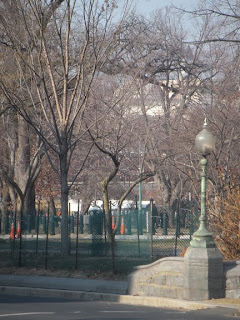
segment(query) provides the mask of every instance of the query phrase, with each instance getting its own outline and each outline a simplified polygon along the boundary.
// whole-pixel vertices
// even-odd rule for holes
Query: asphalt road
[[[0,319],[17,320],[15,319],[24,320],[62,320],[60,319],[69,320],[94,320],[106,319],[119,320],[123,319],[127,320],[134,319],[143,320],[147,319],[156,320],[169,320],[173,319],[184,320],[214,320],[239,319],[239,317],[234,315],[235,311],[232,309],[220,309],[222,308],[193,311],[175,310],[135,306],[132,306],[108,302],[84,301],[80,301],[65,299],[44,297],[22,296],[15,296],[0,294]]]

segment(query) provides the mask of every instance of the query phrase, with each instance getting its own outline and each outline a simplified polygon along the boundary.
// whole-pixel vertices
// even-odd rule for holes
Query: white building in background
[[[70,199],[69,198],[68,205],[68,206],[70,213],[74,212],[78,212],[78,200]],[[79,210],[81,213],[82,204],[82,200],[80,200],[79,203]]]
[[[136,202],[132,200],[124,200],[122,206],[122,210],[131,210],[136,208]],[[70,199],[68,203],[70,211],[70,213],[78,212],[78,200]],[[89,208],[89,211],[94,210],[98,210],[103,208],[103,201],[101,200],[96,200],[95,202],[94,200]],[[117,210],[118,206],[118,200],[111,199],[111,207],[113,211]],[[149,203],[149,201],[142,201],[142,208],[145,208]],[[80,199],[79,204],[79,210],[81,213],[82,202]]]

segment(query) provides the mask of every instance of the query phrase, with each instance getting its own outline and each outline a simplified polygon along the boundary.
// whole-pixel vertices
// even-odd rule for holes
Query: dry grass
[[[21,275],[42,276],[60,277],[71,278],[92,279],[118,280],[127,280],[127,275],[119,273],[114,274],[111,272],[102,272],[98,271],[90,273],[79,270],[46,270],[43,268],[27,268],[23,267],[19,268],[13,267],[2,267],[0,273],[0,274],[5,275],[9,274],[14,275]]]

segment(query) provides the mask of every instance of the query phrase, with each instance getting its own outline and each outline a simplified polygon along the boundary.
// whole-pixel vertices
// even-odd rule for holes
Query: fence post
[[[153,236],[155,233],[154,219],[153,216],[153,199],[150,199],[150,227],[151,237],[150,239],[151,259],[153,262]]]
[[[4,234],[8,234],[9,232],[9,221],[8,212],[5,218],[5,227]]]
[[[37,234],[39,226],[39,218],[38,213],[35,218],[35,229],[34,227],[36,234]]]
[[[136,198],[136,202],[135,200],[136,204],[136,210],[135,208],[136,216],[136,220],[137,232],[138,248],[138,252],[140,258],[141,255],[140,248],[140,244],[139,229],[139,218],[138,211],[139,213],[137,203],[137,196]]]
[[[125,214],[126,218],[126,221],[127,235],[132,235],[131,224],[131,215],[130,211],[127,211],[126,216]]]
[[[79,234],[83,234],[84,233],[83,228],[83,214],[79,213]]]
[[[178,211],[176,214],[176,236],[178,237],[180,234],[180,227],[181,229],[180,222],[180,215]]]
[[[138,221],[138,229],[139,235],[143,235],[143,221],[142,208],[139,207],[138,216],[139,214]]]
[[[50,222],[50,235],[55,235],[55,228],[54,221],[54,217],[52,214],[49,219],[50,219],[49,224]]]
[[[31,232],[31,215],[28,215],[27,218],[27,230],[30,235]]]
[[[47,218],[45,214],[46,228],[46,239],[45,254],[45,270],[47,270],[48,266],[48,235],[49,231],[48,233],[49,229],[49,204],[48,202],[47,216]]]
[[[38,207],[37,215],[36,217],[35,224],[36,240],[36,253],[38,253],[38,245],[39,229],[39,222],[40,206],[40,202],[39,200]]]
[[[74,233],[74,215],[72,214],[70,218],[70,222],[71,224],[70,225],[71,229],[71,233]]]
[[[47,223],[46,219],[46,215],[44,213],[42,217],[43,230],[43,234],[46,234],[47,233],[46,226],[46,221]]]
[[[168,235],[167,227],[168,221],[167,213],[165,213],[167,212],[163,213],[163,226],[162,235]]]
[[[115,220],[115,221],[117,225],[117,230],[116,235],[120,235],[121,233],[120,232],[121,220],[122,212],[120,212],[120,216],[118,218],[116,215]]]
[[[78,200],[77,218],[76,223],[76,247],[75,262],[75,269],[79,268],[78,267],[78,244],[79,228],[79,221],[80,209],[79,211],[80,205],[80,201]]]

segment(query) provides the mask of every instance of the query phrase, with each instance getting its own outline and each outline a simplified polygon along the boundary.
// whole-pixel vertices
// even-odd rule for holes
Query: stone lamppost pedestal
[[[193,247],[189,246],[185,254],[184,259],[184,288],[185,286],[184,295],[185,300],[206,300],[214,298],[223,298],[225,295],[224,286],[223,261],[222,256],[219,251],[217,247],[204,248],[200,247]]]

